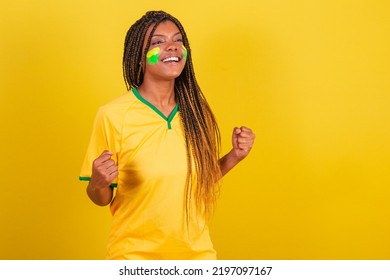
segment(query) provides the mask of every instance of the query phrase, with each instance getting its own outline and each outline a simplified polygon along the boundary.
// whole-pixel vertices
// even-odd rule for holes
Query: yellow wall
[[[85,195],[85,184],[77,179],[97,107],[126,91],[121,74],[121,60],[124,36],[129,26],[148,9],[163,9],[177,16],[185,26],[190,39],[197,76],[218,118],[223,136],[223,151],[229,150],[231,127],[244,124],[253,128],[257,135],[256,145],[251,155],[226,177],[215,217],[211,225],[213,239],[221,259],[390,259],[390,54],[390,6],[387,0],[364,1],[360,0],[298,1],[281,0],[221,1],[163,1],[158,5],[149,4],[156,1],[79,1],[71,0],[2,1],[0,13],[0,170],[1,174],[0,231],[0,259],[103,259],[110,218],[108,209],[94,206]]]

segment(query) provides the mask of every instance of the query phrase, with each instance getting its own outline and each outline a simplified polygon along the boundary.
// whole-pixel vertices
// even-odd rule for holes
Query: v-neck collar
[[[178,104],[176,104],[174,108],[168,117],[165,116],[161,111],[148,101],[141,96],[137,89],[138,88],[132,88],[132,91],[137,98],[138,99],[154,111],[167,122],[168,129],[171,129],[171,122],[178,111]]]

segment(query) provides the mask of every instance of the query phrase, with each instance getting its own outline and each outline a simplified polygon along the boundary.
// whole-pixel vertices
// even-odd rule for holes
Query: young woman
[[[87,188],[88,195],[95,204],[103,206],[109,204],[113,217],[107,252],[107,259],[216,259],[216,253],[211,242],[206,221],[212,212],[218,189],[218,183],[222,176],[248,155],[254,142],[255,134],[247,127],[235,128],[232,135],[232,150],[223,157],[219,158],[220,136],[216,120],[195,78],[188,39],[180,21],[163,11],[150,11],[131,26],[126,36],[123,63],[123,73],[129,92],[100,108],[96,117],[93,131],[82,169],[80,179],[89,181]]]

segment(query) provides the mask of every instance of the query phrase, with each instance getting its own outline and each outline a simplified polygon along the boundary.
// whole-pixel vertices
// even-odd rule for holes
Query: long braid
[[[191,55],[191,51],[186,33],[180,22],[172,16],[162,11],[152,11],[147,13],[130,28],[127,34],[125,42],[125,48],[123,60],[123,72],[126,85],[129,91],[133,87],[137,87],[141,85],[143,81],[143,71],[142,67],[147,50],[149,49],[151,38],[159,23],[169,20],[176,24],[183,37],[183,43],[187,50],[187,58],[185,66],[180,76],[175,79],[175,95],[179,108],[186,141],[187,158],[186,203],[187,222],[189,218],[190,201],[194,192],[195,196],[196,207],[199,213],[203,213],[208,218],[212,213],[218,190],[218,182],[221,177],[221,173],[219,164],[220,140],[220,132],[215,118],[196,80]],[[152,24],[153,27],[144,49],[143,45],[147,30]]]

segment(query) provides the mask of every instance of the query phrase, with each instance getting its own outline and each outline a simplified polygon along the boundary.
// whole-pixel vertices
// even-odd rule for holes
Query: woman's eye
[[[154,45],[158,45],[164,42],[160,40],[157,41],[155,41],[150,44]]]

